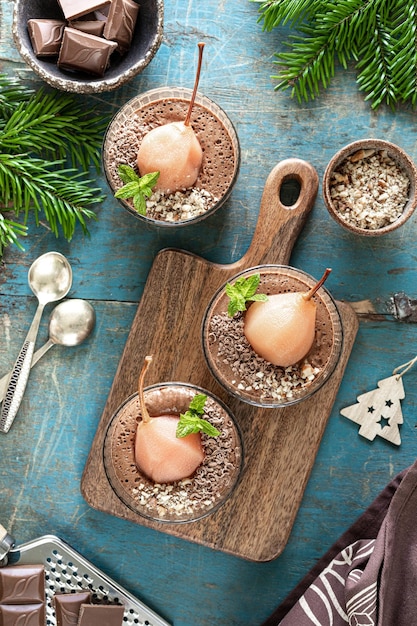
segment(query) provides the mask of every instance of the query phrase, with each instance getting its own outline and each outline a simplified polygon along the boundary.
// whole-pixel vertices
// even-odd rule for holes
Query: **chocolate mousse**
[[[342,330],[340,317],[336,306],[330,294],[323,288],[314,296],[317,307],[315,338],[311,350],[300,362],[288,367],[276,366],[264,359],[255,352],[244,335],[244,312],[230,317],[227,312],[229,300],[224,287],[217,292],[207,310],[203,328],[203,347],[205,356],[211,371],[217,380],[231,393],[240,399],[257,406],[276,407],[291,404],[309,396],[321,386],[332,372],[338,361],[342,343]],[[305,292],[314,286],[314,280],[305,273],[286,266],[262,266],[247,270],[240,275],[249,276],[259,272],[261,278],[257,292],[269,295],[294,291]],[[234,277],[229,281],[232,285],[238,277]]]
[[[199,99],[195,102],[191,117],[191,124],[203,149],[203,161],[197,180],[192,188],[167,196],[159,192],[154,193],[147,201],[147,217],[162,221],[185,221],[205,213],[228,196],[237,174],[239,164],[238,141],[231,123],[221,120],[213,103],[213,110],[209,110],[210,101],[206,99],[207,107]],[[103,150],[104,169],[110,186],[115,193],[123,184],[118,173],[118,166],[128,165],[137,171],[137,155],[142,139],[151,130],[164,124],[183,121],[187,113],[190,100],[176,95],[183,90],[165,88],[166,97],[144,98],[141,106],[135,106],[135,100],[125,106],[114,119],[106,135]],[[133,209],[133,201],[123,200]]]
[[[140,419],[140,407],[138,395],[136,394],[126,400],[113,417],[107,432],[104,445],[104,464],[109,481],[116,494],[129,508],[148,519],[164,522],[181,522],[194,521],[215,511],[230,495],[239,477],[242,463],[242,445],[239,431],[232,417],[221,401],[208,394],[205,409],[205,418],[221,432],[217,437],[202,436],[202,443],[205,453],[204,461],[191,477],[171,483],[157,484],[145,476],[136,465],[134,448],[137,424]],[[150,415],[176,414],[185,412],[196,393],[196,388],[190,385],[178,383],[167,383],[146,388],[144,392],[146,405]]]

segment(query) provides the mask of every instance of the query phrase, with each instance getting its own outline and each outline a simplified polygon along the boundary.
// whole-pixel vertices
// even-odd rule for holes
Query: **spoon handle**
[[[51,339],[47,339],[49,340],[40,348],[35,352],[34,352],[31,364],[31,368],[39,361],[54,344],[54,343]],[[11,377],[12,371],[0,378],[0,403],[4,399],[8,387],[8,383]]]
[[[44,306],[45,305],[39,302],[35,315],[28,333],[16,361],[10,376],[6,393],[2,406],[0,421],[0,431],[6,433],[8,432],[15,418],[23,398],[29,376],[34,350],[35,343]]]

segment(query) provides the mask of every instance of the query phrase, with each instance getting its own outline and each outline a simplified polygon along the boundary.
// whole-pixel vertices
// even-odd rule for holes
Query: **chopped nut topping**
[[[244,321],[243,316],[239,315],[231,318],[225,313],[213,316],[210,322],[210,331],[209,340],[211,345],[216,344],[217,348],[217,358],[227,366],[236,377],[236,381],[231,381],[238,390],[249,392],[258,397],[263,401],[283,401],[291,399],[297,392],[304,388],[312,382],[320,372],[319,367],[314,367],[306,360],[299,364],[285,368],[273,365],[255,353],[244,335],[243,329]]]
[[[401,216],[408,199],[410,183],[409,179],[405,173],[389,155],[386,150],[367,149],[358,151],[345,160],[333,173],[330,183],[330,193],[334,207],[342,219],[353,226],[364,229],[375,230],[393,223]]]

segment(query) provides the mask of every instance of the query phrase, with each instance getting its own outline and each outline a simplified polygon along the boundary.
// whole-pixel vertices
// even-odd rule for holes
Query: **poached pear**
[[[257,354],[274,365],[285,367],[294,365],[307,355],[311,348],[315,338],[317,305],[312,298],[325,281],[331,270],[327,269],[318,283],[307,292],[292,292],[269,295],[266,301],[253,302],[246,312],[244,323],[244,333],[249,343]]]
[[[193,92],[189,105],[185,120],[164,124],[153,129],[143,138],[137,156],[137,165],[141,176],[158,170],[160,176],[154,188],[170,195],[178,190],[192,187],[197,179],[203,162],[203,150],[195,132],[190,123],[190,119],[196,96],[201,68],[204,43],[199,43],[199,58]]]
[[[145,403],[143,385],[145,375],[152,360],[152,356],[146,356],[139,378],[138,391],[142,419],[137,426],[135,441],[135,461],[139,469],[149,478],[157,483],[168,483],[177,481],[191,476],[203,461],[205,456],[200,433],[192,433],[183,437],[177,437],[177,427],[180,419],[180,415],[168,415],[150,416]]]
[[[152,129],[142,140],[137,157],[137,164],[141,176],[154,172],[159,170],[159,177],[154,189],[169,194],[181,189],[192,187],[197,179],[202,165],[203,153],[200,143],[192,127],[184,122],[172,122]]]

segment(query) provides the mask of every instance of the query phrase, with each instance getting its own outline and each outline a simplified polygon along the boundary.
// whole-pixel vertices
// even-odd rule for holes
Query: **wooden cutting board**
[[[278,556],[286,544],[306,486],[327,421],[331,411],[358,328],[357,316],[348,304],[338,303],[343,322],[344,342],[342,357],[336,371],[321,389],[308,400],[283,409],[261,409],[241,402],[228,395],[215,381],[208,370],[202,353],[201,338],[202,319],[209,300],[217,289],[239,271],[260,264],[289,264],[292,248],[313,206],[318,191],[318,177],[314,168],[303,160],[289,159],[279,163],[268,176],[262,198],[257,226],[249,249],[239,261],[228,265],[213,264],[195,255],[175,249],[165,249],[158,253],[153,264],[91,448],[82,479],[81,488],[83,496],[92,507],[154,529],[253,561],[268,561]],[[117,498],[107,480],[103,464],[103,445],[106,429],[113,414],[125,398],[136,391],[139,372],[146,354],[153,354],[153,362],[148,374],[146,384],[168,381],[191,382],[215,393],[230,406],[243,432],[245,463],[242,478],[233,495],[220,510],[203,520],[186,524],[169,524],[149,521],[132,511]],[[301,187],[297,202],[288,208],[279,198],[285,182],[297,180]]]

